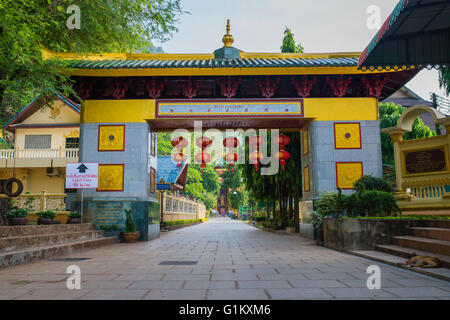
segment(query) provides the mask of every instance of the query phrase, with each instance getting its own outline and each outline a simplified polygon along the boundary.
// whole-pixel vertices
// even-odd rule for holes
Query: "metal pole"
[[[81,189],[81,223],[83,223],[83,189]]]

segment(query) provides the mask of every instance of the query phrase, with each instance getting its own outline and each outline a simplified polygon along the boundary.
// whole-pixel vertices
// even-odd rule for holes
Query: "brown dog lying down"
[[[440,266],[440,261],[439,259],[435,257],[423,256],[417,256],[414,252],[411,258],[405,263],[398,263],[398,265],[407,265],[412,267],[429,268],[439,268]]]

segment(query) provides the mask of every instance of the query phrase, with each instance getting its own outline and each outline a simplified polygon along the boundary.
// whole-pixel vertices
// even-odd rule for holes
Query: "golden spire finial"
[[[222,40],[222,43],[223,41],[225,47],[232,47],[234,40],[231,34],[230,33],[230,21],[231,20],[227,19],[227,24],[226,29],[227,33],[224,36]]]

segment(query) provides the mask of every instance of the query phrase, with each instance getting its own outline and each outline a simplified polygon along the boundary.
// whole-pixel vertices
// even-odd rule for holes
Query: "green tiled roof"
[[[95,61],[89,60],[70,60],[65,67],[79,69],[146,69],[169,68],[259,68],[284,67],[356,67],[358,62],[358,57],[337,57],[335,58],[256,58],[246,59],[242,58],[226,59],[173,60],[152,59],[144,60],[99,60]]]

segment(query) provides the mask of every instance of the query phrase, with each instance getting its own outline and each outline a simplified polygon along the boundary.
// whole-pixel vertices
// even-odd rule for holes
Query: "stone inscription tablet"
[[[434,149],[430,149],[421,151],[405,152],[405,165],[407,174],[412,174],[443,171],[447,170],[446,158],[445,153],[445,148],[438,148]]]
[[[99,225],[119,225],[123,223],[123,218],[122,214],[123,210],[123,206],[121,202],[97,202],[96,219],[95,223]]]

